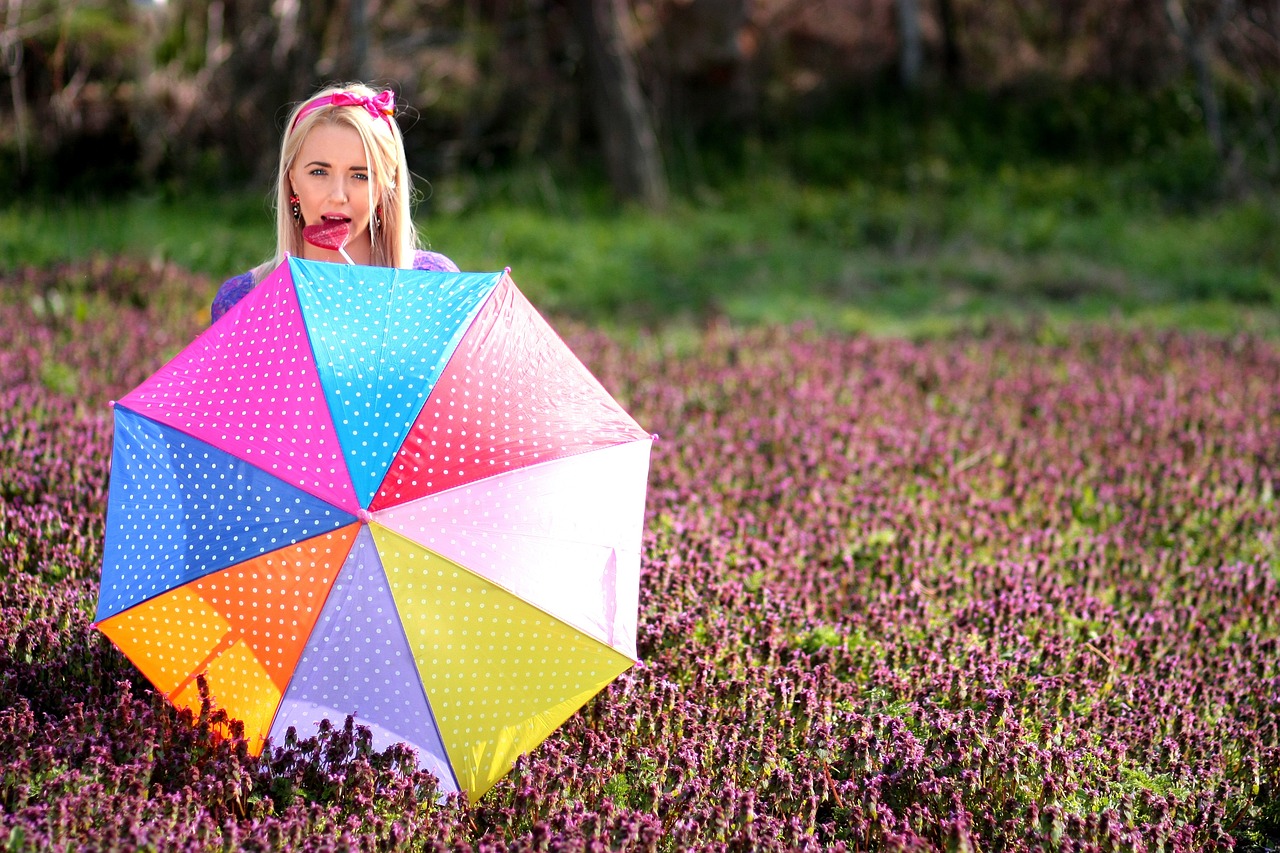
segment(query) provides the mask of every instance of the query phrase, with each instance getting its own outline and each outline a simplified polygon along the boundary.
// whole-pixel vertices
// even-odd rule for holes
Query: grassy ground
[[[926,335],[997,319],[1043,323],[1086,320],[1269,334],[1280,333],[1280,256],[1273,236],[1280,232],[1280,203],[1259,198],[1176,209],[1114,170],[1063,164],[1004,165],[993,169],[954,169],[939,159],[893,175],[806,180],[764,158],[737,178],[686,193],[661,215],[609,205],[597,189],[560,181],[546,168],[440,181],[419,209],[419,222],[431,246],[454,257],[465,269],[489,270],[510,266],[520,287],[544,310],[605,324],[649,326],[721,316],[742,323],[810,321],[821,327],[884,334]],[[271,250],[271,214],[263,194],[239,193],[172,200],[145,196],[100,203],[13,204],[0,210],[0,265],[9,268],[105,254],[167,259],[208,278],[210,295],[220,279],[260,262]]]
[[[1280,556],[1280,345],[1260,338],[1092,326],[1049,339],[1001,327],[924,341],[721,324],[615,337],[566,319],[555,328],[641,426],[656,433],[646,497],[636,638],[640,661],[523,758],[476,804],[437,801],[437,784],[404,749],[374,750],[372,735],[326,710],[333,726],[300,726],[257,759],[222,708],[175,710],[93,622],[107,535],[113,425],[109,408],[200,331],[198,277],[177,267],[115,260],[55,267],[0,279],[0,825],[7,850],[776,850],[1167,851],[1275,851],[1280,834]],[[278,608],[251,595],[245,620],[220,621],[226,640],[202,662],[212,702],[248,667],[279,661]],[[207,634],[231,575],[265,581],[277,560],[233,565],[166,613],[165,663]],[[110,529],[138,543],[125,525],[164,527],[167,476],[153,492],[140,485]],[[230,511],[204,523],[198,498],[183,508],[201,527],[190,542],[256,537],[260,522]],[[326,404],[278,385],[282,365],[252,358],[236,368],[246,387],[278,389],[292,407]],[[270,414],[250,406],[209,414],[263,439]],[[475,710],[498,719],[525,683],[484,689]],[[355,586],[323,604],[326,626],[367,597]],[[140,571],[173,551],[163,539],[136,551]],[[481,665],[509,665],[491,645],[469,644]],[[307,649],[346,643],[341,630],[308,637]],[[494,527],[512,504],[493,477]],[[191,483],[217,474],[193,451]],[[515,653],[539,633],[510,624]],[[313,682],[343,678],[338,656]],[[204,372],[172,381],[198,392]],[[387,584],[418,584],[409,567]],[[410,665],[401,696],[417,690]]]
[[[960,167],[939,155],[903,168],[819,169],[821,145],[805,167],[749,157],[735,180],[701,180],[663,215],[611,208],[598,192],[537,169],[437,183],[420,212],[431,243],[473,270],[509,266],[536,305],[567,316],[555,327],[638,422],[657,433],[646,505],[638,641],[642,663],[597,696],[475,805],[435,801],[435,783],[395,750],[378,756],[350,726],[280,745],[259,762],[214,711],[189,725],[91,623],[103,551],[111,424],[107,407],[193,337],[217,282],[268,254],[270,217],[260,195],[9,206],[0,216],[0,642],[0,834],[11,848],[230,849],[264,843],[273,848],[530,848],[739,849],[1272,850],[1280,836],[1278,548],[1280,437],[1276,207],[1263,200],[1187,204],[1134,169],[1039,163]],[[818,331],[753,324],[807,319]]]

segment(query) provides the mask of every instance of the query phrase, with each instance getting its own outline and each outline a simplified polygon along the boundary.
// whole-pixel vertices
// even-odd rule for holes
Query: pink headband
[[[303,106],[299,111],[290,129],[292,131],[303,117],[316,110],[328,106],[363,106],[372,118],[383,118],[390,127],[395,108],[394,93],[388,89],[372,97],[354,94],[344,91],[340,91],[328,96],[314,99]]]

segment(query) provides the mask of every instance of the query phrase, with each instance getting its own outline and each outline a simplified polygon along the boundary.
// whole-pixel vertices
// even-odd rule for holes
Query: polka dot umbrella
[[[375,748],[408,742],[447,791],[464,791],[473,802],[583,704],[634,663],[640,544],[651,439],[594,378],[520,293],[508,273],[439,273],[315,263],[290,258],[170,362],[114,405],[114,438],[101,589],[95,623],[175,705],[200,710],[197,680],[203,674],[213,703],[243,723],[253,750],[295,728],[302,738],[349,714],[372,731]]]

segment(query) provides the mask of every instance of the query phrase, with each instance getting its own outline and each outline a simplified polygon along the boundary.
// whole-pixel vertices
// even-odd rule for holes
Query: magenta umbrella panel
[[[114,406],[115,427],[102,582],[95,623],[176,706],[200,709],[197,679],[203,676],[213,702],[241,721],[255,751],[293,727],[303,737],[350,714],[372,731],[376,748],[407,742],[448,791],[464,791],[473,801],[635,660],[639,554],[651,441],[522,296],[508,273],[426,272],[309,262],[290,258],[177,356]]]

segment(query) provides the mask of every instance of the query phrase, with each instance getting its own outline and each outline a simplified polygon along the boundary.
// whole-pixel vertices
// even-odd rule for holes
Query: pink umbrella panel
[[[255,751],[293,728],[303,737],[350,714],[371,730],[377,748],[408,742],[446,791],[464,791],[474,801],[587,701],[635,662],[641,534],[651,440],[522,296],[508,273],[439,273],[328,264],[290,258],[184,350],[114,406],[115,432],[97,625],[175,705],[199,710],[198,677],[204,676],[213,702],[241,721]]]

